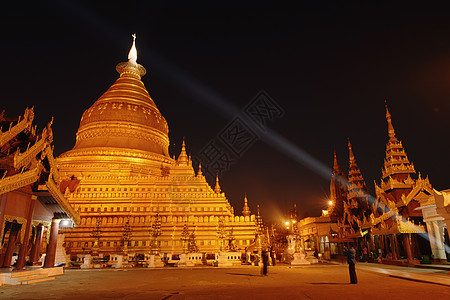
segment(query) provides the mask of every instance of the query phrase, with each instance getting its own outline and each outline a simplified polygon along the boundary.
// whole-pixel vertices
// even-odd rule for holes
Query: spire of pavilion
[[[248,202],[246,194],[245,195],[244,200],[244,204],[242,212],[243,217],[244,216],[250,216],[251,212],[249,206],[248,207]]]
[[[396,137],[395,136],[395,132],[394,128],[392,124],[391,114],[389,112],[387,104],[385,104],[386,110],[386,117],[388,125],[388,131],[389,141],[397,141]]]
[[[338,174],[342,173],[341,169],[338,162],[337,157],[336,150],[334,150],[334,157],[333,168],[333,172],[334,174]]]
[[[357,188],[361,189],[365,189],[366,185],[359,168],[356,162],[356,160],[354,156],[351,143],[349,139],[348,138],[349,158],[349,173],[348,177],[349,185],[349,192],[357,187]]]
[[[349,171],[348,178],[347,201],[347,212],[343,212],[348,214],[362,218],[370,213],[366,188],[366,184],[363,178],[360,170],[356,162],[355,156],[354,156],[350,140],[348,140],[349,154]],[[356,230],[357,226],[356,224],[353,224],[353,229]]]
[[[336,150],[335,148],[333,155],[334,153],[333,164],[333,173],[337,173],[342,170],[341,169],[337,160]]]
[[[392,119],[386,103],[386,118],[388,125],[388,134],[389,138],[388,142],[386,146],[386,157],[384,161],[384,168],[382,171],[383,180],[387,180],[390,176],[394,175],[395,179],[399,181],[403,181],[411,174],[415,174],[414,165],[410,162],[404,149],[401,142],[396,137],[394,128],[392,124]]]
[[[338,162],[337,157],[336,150],[334,150],[334,159],[333,166],[332,175],[330,183],[330,200],[329,205],[327,209],[330,215],[341,217],[343,213],[343,203],[347,197],[346,185],[347,187],[345,176],[342,171]]]

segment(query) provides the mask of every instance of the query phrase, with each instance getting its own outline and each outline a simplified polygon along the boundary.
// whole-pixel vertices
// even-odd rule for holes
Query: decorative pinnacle
[[[245,192],[244,203],[244,204],[242,212],[243,216],[250,216],[250,213],[251,215],[250,209],[248,205],[248,202],[247,197]]]
[[[137,52],[135,43],[136,35],[137,34],[132,35],[133,39],[133,43],[128,55],[128,61],[119,63],[116,67],[117,72],[119,73],[121,77],[123,76],[136,78],[140,80],[140,78],[146,74],[146,72],[145,68],[137,63]]]
[[[136,64],[137,62],[137,50],[135,44],[136,36],[135,32],[134,34],[132,34],[133,39],[133,43],[128,55],[128,60],[133,63]]]
[[[183,139],[181,152],[180,154],[177,161],[179,165],[187,165],[189,161],[189,159],[186,153],[185,142],[184,137]]]
[[[348,139],[349,154],[349,158],[350,164],[351,164],[355,162],[355,158],[352,150],[352,146],[349,137]]]
[[[197,176],[202,176],[202,171],[201,162],[199,162],[199,164]]]
[[[336,150],[334,150],[334,156],[333,171],[335,173],[339,173],[340,171],[340,167],[338,163],[337,158]]]
[[[218,174],[217,172],[216,179],[216,183],[214,191],[217,193],[221,193],[221,188],[219,184],[219,179]]]
[[[389,112],[388,107],[386,102],[385,100],[386,113],[386,117],[388,124],[388,134],[390,139],[396,139],[395,136],[395,132],[394,128],[392,124],[391,114]]]

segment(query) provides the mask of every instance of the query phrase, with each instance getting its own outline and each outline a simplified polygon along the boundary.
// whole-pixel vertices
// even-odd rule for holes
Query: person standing
[[[276,264],[276,253],[274,249],[272,248],[271,247],[270,254],[272,262],[272,266],[275,266]]]
[[[364,262],[368,262],[368,250],[367,246],[364,246],[363,251],[363,260]]]
[[[343,252],[347,257],[347,262],[349,266],[350,283],[353,284],[357,284],[357,279],[355,267],[356,263],[356,251],[354,248],[352,243],[350,243],[350,249],[346,249],[348,248],[344,246],[344,250]]]
[[[263,252],[262,250],[262,256],[263,268],[262,270],[263,276],[267,276],[268,268],[269,259],[269,255],[268,252],[264,250]]]

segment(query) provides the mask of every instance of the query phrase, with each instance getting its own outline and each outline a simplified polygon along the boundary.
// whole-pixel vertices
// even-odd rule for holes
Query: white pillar
[[[434,231],[433,221],[427,221],[426,223],[427,227],[427,231],[429,239],[429,241],[433,257],[436,258],[437,258],[438,254],[436,242],[437,242],[435,235],[436,235]]]
[[[435,247],[436,253],[437,254],[433,253],[436,259],[441,259],[446,260],[446,256],[444,246],[440,228],[439,227],[438,221],[432,221],[433,228],[435,241],[437,241],[435,243],[436,249]]]

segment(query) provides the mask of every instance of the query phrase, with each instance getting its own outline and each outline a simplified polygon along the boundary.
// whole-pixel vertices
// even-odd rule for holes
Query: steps
[[[41,282],[50,281],[55,279],[55,277],[45,277],[47,278],[36,279],[27,281],[26,283],[21,283],[24,284],[32,284]]]
[[[2,283],[12,285],[19,285],[32,284],[41,282],[50,281],[55,279],[55,275],[61,275],[59,268],[54,268],[44,269],[39,269],[10,272],[6,273],[2,273],[3,277]],[[57,270],[51,270],[53,269],[59,269]]]

